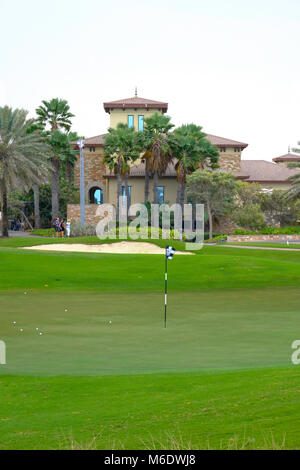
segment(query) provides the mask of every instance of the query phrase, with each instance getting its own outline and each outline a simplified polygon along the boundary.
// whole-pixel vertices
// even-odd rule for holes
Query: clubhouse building
[[[242,158],[242,152],[249,144],[228,138],[207,134],[208,140],[219,149],[219,164],[221,170],[230,172],[240,179],[247,182],[258,182],[266,192],[275,189],[286,189],[290,186],[289,177],[300,171],[288,168],[287,164],[293,162],[300,162],[300,155],[290,153],[273,159],[273,163],[265,160],[246,160]],[[98,204],[109,203],[116,205],[117,179],[114,173],[110,171],[104,163],[104,140],[106,133],[84,139],[85,175],[85,192],[86,212],[85,216],[87,225],[95,225],[98,221],[95,215]],[[142,98],[135,95],[134,97],[103,103],[104,109],[110,116],[110,127],[115,128],[118,123],[125,123],[141,132],[144,126],[144,119],[156,112],[166,113],[168,109],[168,103]],[[176,171],[173,164],[169,164],[165,173],[159,178],[158,195],[159,203],[167,202],[171,204],[176,203],[177,187]],[[131,204],[144,202],[144,190],[145,164],[140,160],[130,168],[129,182],[130,200]],[[68,207],[68,218],[74,222],[78,222],[80,218],[80,205],[71,203]],[[74,183],[79,189],[80,181],[80,164],[78,156],[75,166]],[[150,180],[149,196],[151,201],[152,189],[152,181]],[[125,186],[123,192],[125,196]]]

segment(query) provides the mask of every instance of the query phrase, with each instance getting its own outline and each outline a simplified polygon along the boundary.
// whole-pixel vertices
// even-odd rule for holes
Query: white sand
[[[145,242],[133,242],[123,241],[119,242],[107,244],[105,243],[97,245],[79,244],[68,244],[64,243],[60,244],[52,244],[40,245],[28,247],[23,247],[22,249],[49,251],[72,252],[101,253],[128,254],[165,254],[165,249],[157,246],[151,243]],[[192,255],[195,253],[180,251],[176,251],[176,255],[178,254],[188,255]]]

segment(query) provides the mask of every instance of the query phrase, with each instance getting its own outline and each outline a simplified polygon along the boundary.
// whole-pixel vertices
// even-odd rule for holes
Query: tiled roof
[[[273,182],[277,183],[286,182],[290,176],[300,172],[297,168],[292,170],[280,165],[275,164],[271,162],[262,160],[241,160],[241,171],[232,173],[239,179],[250,182],[261,182],[259,183]],[[130,177],[135,177],[137,178],[145,176],[145,163],[131,167],[130,172]],[[175,178],[177,175],[174,165],[176,163],[170,163],[165,173],[162,177],[170,178]],[[106,178],[116,177],[113,173],[111,174],[105,174]]]
[[[290,169],[282,165],[278,165],[274,163],[268,161],[262,160],[241,160],[241,168],[240,172],[234,172],[235,176],[250,182],[254,182],[254,181],[263,183],[266,182],[284,182],[288,180],[288,178],[299,172],[299,169]]]
[[[278,157],[273,158],[272,160],[275,162],[299,162],[300,160],[300,154],[293,153],[289,153]]]
[[[164,112],[166,112],[168,108],[168,103],[164,102],[156,101],[135,96],[134,97],[108,102],[103,103],[104,108],[107,113],[112,109],[122,109],[135,108],[156,109],[160,109]]]
[[[229,139],[217,136],[210,134],[206,134],[207,139],[214,145],[217,146],[222,147],[226,146],[231,147],[238,147],[245,148],[249,145],[246,143],[245,143]]]
[[[207,139],[214,145],[216,146],[223,147],[227,146],[232,147],[239,147],[243,148],[247,147],[248,144],[233,140],[213,135],[210,134],[206,134]],[[104,137],[108,134],[102,134],[100,135],[84,139],[84,145],[88,146],[103,145],[104,145]],[[76,145],[76,142],[71,143]]]
[[[100,146],[104,145],[104,137],[108,134],[103,134],[88,138],[87,138],[83,140],[84,146]],[[75,142],[72,142],[72,146],[77,146],[77,142],[73,141]]]
[[[130,177],[145,177],[145,163],[141,163],[141,164],[134,166],[133,165],[130,169]],[[171,177],[173,178],[177,176],[177,173],[174,166],[176,162],[171,162],[168,166],[166,171],[162,177],[167,177],[167,178]],[[114,173],[109,173],[103,176],[107,178],[114,177],[115,177]]]

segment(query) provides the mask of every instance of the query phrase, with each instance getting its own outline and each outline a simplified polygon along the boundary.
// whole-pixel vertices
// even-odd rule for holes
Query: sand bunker
[[[151,243],[145,242],[135,242],[121,241],[123,242],[109,243],[105,243],[97,245],[79,244],[69,244],[65,243],[59,244],[49,244],[26,247],[22,248],[25,249],[47,251],[74,252],[99,253],[128,254],[165,254],[165,249],[157,246]],[[179,254],[188,255],[192,255],[195,253],[180,251],[176,251],[176,255]]]

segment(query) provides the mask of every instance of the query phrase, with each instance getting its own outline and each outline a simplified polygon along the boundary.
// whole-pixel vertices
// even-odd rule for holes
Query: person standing
[[[67,219],[66,228],[66,235],[69,239],[70,235],[70,228],[71,226],[70,219]]]
[[[56,238],[60,237],[59,236],[60,228],[60,221],[58,217],[56,217],[53,223],[54,228],[56,233]]]
[[[64,224],[64,220],[62,217],[60,220],[60,229],[61,237],[64,238],[65,229]]]

